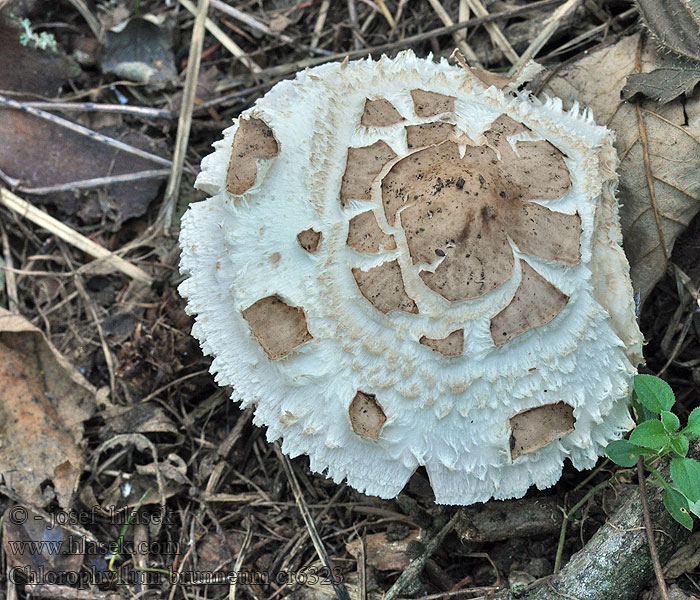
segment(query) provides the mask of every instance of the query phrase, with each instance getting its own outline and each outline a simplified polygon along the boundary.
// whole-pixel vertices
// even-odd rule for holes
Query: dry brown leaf
[[[665,272],[676,237],[685,229],[700,207],[700,179],[697,175],[700,155],[700,98],[695,97],[683,102],[678,100],[662,106],[653,101],[623,102],[619,97],[629,74],[637,72],[650,72],[661,64],[653,40],[642,41],[639,35],[624,38],[616,44],[597,51],[555,74],[544,88],[544,93],[562,98],[567,108],[577,101],[592,110],[597,123],[609,125],[616,133],[616,146],[621,162],[619,167],[620,183],[618,193],[623,233],[623,246],[630,262],[633,285],[643,300]]]
[[[0,309],[0,473],[17,494],[32,504],[43,506],[52,500],[53,494],[42,492],[42,484],[48,480],[52,482],[55,494],[61,507],[68,508],[78,484],[84,461],[82,445],[83,424],[95,411],[96,390],[51,346],[41,332],[22,317]]]
[[[100,177],[106,177],[159,169],[163,166],[151,160],[118,149],[64,127],[56,123],[19,110],[0,107],[0,169],[11,178],[19,179],[26,188],[47,187]],[[118,230],[123,221],[143,214],[161,186],[159,179],[144,179],[109,184],[102,187],[107,194],[98,194],[94,189],[79,194],[77,190],[45,193],[31,196],[36,204],[53,203],[62,214],[73,216],[77,213],[84,222],[100,222],[104,217],[112,230]],[[153,139],[136,129],[118,128],[102,128],[101,133],[155,154],[163,154],[163,148]]]
[[[403,539],[389,541],[385,533],[368,534],[365,539],[366,564],[382,571],[402,571],[407,567],[411,560],[408,549],[410,543],[420,541],[421,536],[419,531],[409,531]],[[361,540],[356,539],[346,544],[346,550],[356,558],[360,556],[361,546]]]

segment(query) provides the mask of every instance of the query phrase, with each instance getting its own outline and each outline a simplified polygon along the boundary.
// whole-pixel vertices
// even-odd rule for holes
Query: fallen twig
[[[10,177],[0,170],[0,178],[5,180],[14,190],[24,193],[36,195],[44,195],[57,192],[68,192],[80,189],[91,189],[114,184],[151,179],[167,178],[171,171],[163,169],[159,170],[149,170],[104,177],[93,178],[85,180],[80,180],[48,186],[36,187],[29,187],[21,185],[20,180]]]
[[[143,270],[79,233],[63,223],[27,202],[7,189],[0,188],[0,204],[24,217],[70,244],[132,278],[149,284],[153,283],[153,278]]]
[[[33,108],[24,103],[18,102],[0,94],[0,104],[14,109],[23,111],[43,119],[50,121],[77,133],[86,136],[123,151],[149,160],[164,165],[171,166],[172,162],[160,156],[145,151],[72,122],[37,108]]]

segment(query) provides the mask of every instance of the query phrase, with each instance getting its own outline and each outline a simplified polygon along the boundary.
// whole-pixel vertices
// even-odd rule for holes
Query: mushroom
[[[393,59],[331,63],[299,73],[294,80],[280,82],[235,121],[202,164],[196,186],[211,198],[190,206],[181,223],[181,270],[187,277],[179,289],[195,319],[192,332],[213,360],[211,368],[219,384],[233,386],[233,399],[255,407],[255,424],[267,426],[267,440],[282,439],[282,450],[292,457],[307,453],[312,469],[369,495],[395,497],[418,466],[425,466],[438,503],[462,505],[523,495],[532,484],[544,489],[558,481],[566,457],[579,469],[591,468],[609,441],[620,437],[632,426],[628,410],[629,385],[642,356],[628,265],[623,251],[615,192],[617,159],[610,132],[577,106],[565,113],[558,98],[542,102],[471,69],[419,58],[407,50]]]

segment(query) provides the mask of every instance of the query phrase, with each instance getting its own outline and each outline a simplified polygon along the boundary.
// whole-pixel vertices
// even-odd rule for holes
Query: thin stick
[[[646,493],[646,485],[644,461],[643,457],[639,456],[637,463],[637,469],[641,503],[644,522],[649,549],[650,556],[662,600],[669,600],[668,593],[657,550],[650,516],[648,500]]]
[[[561,22],[571,11],[575,9],[580,0],[567,0],[565,3],[557,8],[548,20],[545,27],[536,37],[515,64],[514,63],[507,75],[511,76],[530,59],[534,58],[555,32]]]
[[[77,133],[91,138],[110,146],[160,164],[171,166],[171,161],[159,156],[134,147],[125,143],[101,134],[90,129],[44,111],[39,109],[33,108],[27,105],[0,95],[0,105],[4,105],[19,110],[23,111],[43,119],[50,121],[73,131]]]
[[[26,218],[61,239],[119,271],[134,279],[150,284],[154,281],[152,277],[144,271],[69,227],[6,189],[0,187],[0,204]]]
[[[337,600],[351,600],[348,592],[343,582],[336,578],[336,572],[332,562],[318,533],[314,520],[311,515],[305,500],[300,486],[288,457],[282,453],[277,442],[272,446],[281,462],[287,477],[299,510],[304,521],[307,531],[317,553],[330,578]]]
[[[201,55],[205,32],[205,22],[210,0],[199,0],[190,43],[190,51],[180,113],[171,174],[165,191],[164,200],[159,212],[156,223],[156,229],[161,228],[167,234],[171,226],[176,202],[178,197],[186,151],[188,143],[200,66]]]
[[[149,118],[177,119],[178,112],[157,109],[146,107],[115,104],[104,104],[89,102],[57,102],[37,101],[35,102],[24,102],[24,106],[32,108],[48,110],[57,110],[66,112],[73,111],[98,112],[125,114],[129,114]]]
[[[236,58],[245,66],[254,73],[260,72],[262,69],[259,65],[249,58],[246,52],[239,46],[213,21],[207,17],[205,21],[205,28]],[[196,15],[198,10],[193,3],[188,0],[178,0],[191,14]]]
[[[0,221],[0,231],[2,239],[4,260],[5,264],[5,284],[8,300],[8,310],[12,313],[19,314],[19,302],[15,276],[13,269],[13,261],[7,233],[2,223]]]
[[[494,23],[488,23],[484,25],[490,37],[493,44],[500,48],[508,60],[513,64],[517,63],[519,59],[518,55],[513,48],[499,27]],[[466,0],[477,17],[486,17],[489,13],[480,0]]]
[[[359,547],[359,555],[357,558],[359,585],[359,600],[367,600],[367,585],[366,562],[366,550],[364,532],[362,536],[358,536],[360,542]]]
[[[452,37],[455,43],[471,65],[480,67],[481,63],[473,50],[466,41],[466,31],[461,31],[452,33]],[[451,26],[455,24],[440,2],[440,0],[428,0],[434,10],[445,26]]]
[[[330,0],[323,0],[320,9],[318,17],[314,26],[313,33],[310,45],[314,48],[318,46],[319,40],[324,27],[330,5]]]
[[[83,300],[87,310],[92,318],[96,328],[105,360],[109,376],[109,381],[112,399],[116,399],[116,380],[114,368],[114,360],[105,338],[101,323],[96,310],[90,297],[84,287],[81,276],[75,271],[73,280],[78,291]],[[66,252],[63,256],[67,256]]]
[[[7,180],[12,185],[12,181],[18,182],[13,186],[15,190],[24,193],[36,195],[44,195],[56,192],[72,191],[78,189],[90,189],[120,183],[151,179],[167,178],[171,171],[164,169],[160,170],[149,170],[104,177],[81,180],[48,186],[40,187],[30,187],[19,185],[18,181],[11,178],[3,177],[4,173],[0,173],[0,177]]]

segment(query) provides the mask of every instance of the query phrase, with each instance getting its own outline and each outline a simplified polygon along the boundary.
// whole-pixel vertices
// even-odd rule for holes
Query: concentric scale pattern
[[[391,60],[328,64],[299,74],[295,80],[280,83],[237,120],[204,163],[196,185],[212,198],[191,206],[182,221],[182,271],[189,276],[180,289],[196,319],[193,332],[209,355],[219,383],[234,387],[234,399],[256,406],[256,423],[267,426],[268,440],[282,438],[282,449],[291,455],[309,454],[312,468],[374,496],[395,497],[418,465],[426,466],[438,503],[462,504],[523,495],[532,483],[542,488],[556,483],[567,456],[577,468],[591,468],[607,443],[628,429],[627,388],[642,354],[614,195],[616,158],[609,133],[575,108],[566,114],[557,99],[542,103],[492,83],[477,71],[417,57],[408,51]]]

